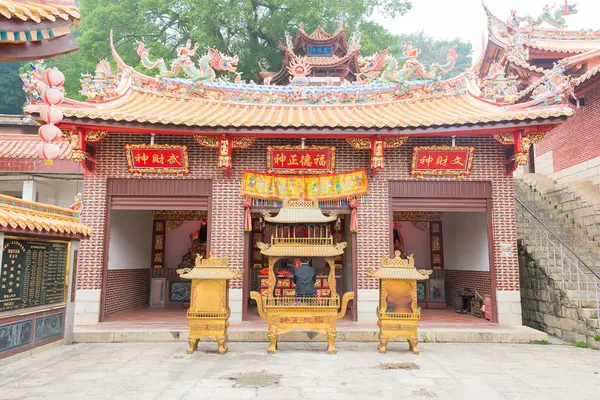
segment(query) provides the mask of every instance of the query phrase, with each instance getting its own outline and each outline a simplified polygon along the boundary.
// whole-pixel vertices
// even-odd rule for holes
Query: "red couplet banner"
[[[472,167],[474,152],[474,147],[470,146],[457,146],[453,147],[449,146],[417,146],[413,148],[411,168],[411,174],[416,176],[433,175],[443,175],[466,176],[470,175]]]
[[[183,145],[148,145],[126,144],[125,147],[127,153],[127,157],[129,172],[136,173],[160,173],[183,174],[189,173],[189,167],[187,146]]]
[[[308,146],[303,149],[298,146],[267,146],[267,169],[268,173],[288,174],[329,174],[334,172],[335,166],[335,147],[329,146]]]

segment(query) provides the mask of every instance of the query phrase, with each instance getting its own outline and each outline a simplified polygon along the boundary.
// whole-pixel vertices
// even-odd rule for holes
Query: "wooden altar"
[[[346,292],[341,299],[336,290],[335,257],[342,255],[346,246],[346,242],[334,244],[327,224],[337,218],[335,212],[328,216],[322,214],[317,201],[308,200],[285,200],[278,215],[273,217],[268,213],[264,214],[265,221],[276,225],[275,234],[270,244],[258,243],[261,253],[268,257],[268,283],[267,290],[261,293],[254,291],[249,295],[257,302],[259,315],[267,320],[269,343],[267,350],[268,354],[275,354],[279,335],[299,329],[304,329],[326,335],[328,344],[327,350],[330,355],[337,352],[335,342],[337,320],[345,315],[348,302],[354,298],[354,292]],[[286,295],[286,292],[276,292],[277,282],[275,267],[277,261],[300,257],[312,260],[319,258],[324,259],[329,267],[327,285],[330,292],[328,297],[301,297]],[[296,234],[300,231],[305,232],[307,236]]]
[[[380,329],[378,350],[382,353],[386,352],[387,342],[396,337],[402,337],[408,340],[410,350],[415,354],[419,354],[417,330],[417,325],[420,318],[420,311],[417,298],[417,281],[428,279],[432,270],[417,270],[414,266],[414,256],[410,255],[406,258],[402,258],[399,251],[395,251],[395,258],[382,257],[381,266],[378,270],[370,271],[370,275],[381,280],[379,296],[379,305],[377,309],[378,325]]]
[[[185,268],[176,270],[181,278],[192,280],[190,304],[187,314],[189,329],[189,347],[186,352],[190,354],[197,350],[198,341],[202,338],[215,338],[218,345],[218,353],[223,354],[227,352],[227,329],[229,325],[228,321],[230,314],[228,290],[228,280],[241,277],[241,272],[228,267],[228,260],[226,256],[219,258],[214,257],[214,252],[210,251],[210,258],[203,260],[201,255],[196,255],[195,268]]]

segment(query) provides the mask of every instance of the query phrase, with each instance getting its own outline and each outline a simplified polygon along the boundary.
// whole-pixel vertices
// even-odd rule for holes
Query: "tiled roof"
[[[274,257],[333,257],[341,255],[344,253],[344,249],[334,246],[272,246],[262,249],[261,252],[264,255]]]
[[[10,227],[16,229],[22,229],[35,232],[50,233],[63,233],[90,236],[92,232],[92,229],[80,223],[79,214],[70,209],[33,202],[29,202],[8,196],[0,195],[0,227]]]
[[[304,207],[298,208],[287,207],[284,205],[276,216],[267,216],[267,212],[264,217],[265,221],[273,223],[282,223],[286,224],[293,223],[325,223],[335,221],[337,218],[337,214],[333,214],[329,216],[325,216],[322,212],[320,208],[318,208],[318,202],[313,202],[317,207],[315,208]]]
[[[428,275],[424,272],[423,273],[413,268],[381,268],[374,271],[369,271],[370,275],[376,278],[383,279],[396,279],[413,280],[424,280],[428,279]]]
[[[570,116],[575,112],[571,107],[565,105],[525,108],[501,106],[488,103],[467,93],[453,96],[447,96],[421,101],[393,101],[365,104],[320,105],[298,104],[283,105],[240,103],[197,98],[187,100],[133,91],[127,99],[105,104],[100,109],[93,106],[86,108],[63,108],[63,112],[66,117],[112,121],[166,124],[195,127],[206,127],[305,128],[408,128],[518,121],[557,117]],[[37,112],[35,106],[27,109],[31,112]]]
[[[227,280],[232,279],[236,279],[240,277],[240,273],[236,272],[232,270],[227,267],[194,267],[188,271],[184,270],[179,270],[177,271],[180,275],[181,278],[188,279],[210,279],[214,280],[219,279]]]
[[[318,66],[316,67],[325,66],[332,66],[347,62],[347,61],[352,59],[352,58],[357,56],[358,52],[357,50],[350,52],[343,56],[344,57],[339,57],[334,55],[329,57],[309,56],[308,61],[311,66]]]
[[[21,135],[15,135],[13,136],[0,136],[0,158],[24,159],[25,158],[42,159],[38,154],[38,145],[42,142],[40,138]],[[60,148],[60,152],[57,159],[64,160],[71,160],[71,145],[67,142],[57,142],[57,144]]]
[[[597,66],[593,68],[592,68],[585,73],[573,80],[572,83],[574,86],[578,86],[584,82],[590,79],[599,73],[600,73],[600,65]]]
[[[600,40],[596,39],[594,40],[566,40],[544,39],[533,39],[526,42],[526,47],[547,51],[550,51],[562,53],[583,53],[592,50],[600,49]]]
[[[81,17],[79,10],[73,6],[54,4],[44,4],[33,2],[24,3],[11,0],[0,0],[0,15],[8,19],[17,19],[23,21],[32,21],[39,23],[45,20],[54,22],[58,19],[67,20],[72,19],[78,21]]]
[[[9,126],[39,126],[39,124],[34,121],[30,116],[26,115],[18,115],[0,114],[0,125]]]

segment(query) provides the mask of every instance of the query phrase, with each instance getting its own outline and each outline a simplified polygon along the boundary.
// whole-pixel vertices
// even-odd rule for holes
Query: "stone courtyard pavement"
[[[415,356],[408,352],[405,343],[391,343],[385,355],[378,354],[375,343],[338,343],[338,355],[326,355],[324,343],[284,343],[279,344],[279,353],[271,357],[265,353],[266,343],[229,343],[230,352],[222,356],[215,353],[215,343],[201,343],[198,352],[193,355],[185,355],[186,343],[137,343],[81,344],[59,347],[0,367],[0,399],[234,399],[312,400],[361,399],[451,399],[456,400],[479,399],[483,400],[502,399],[600,399],[600,352],[566,345],[440,344],[421,344],[422,355]]]

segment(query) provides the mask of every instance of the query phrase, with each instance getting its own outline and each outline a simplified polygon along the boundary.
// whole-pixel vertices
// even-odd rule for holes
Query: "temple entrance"
[[[490,267],[490,250],[488,240],[488,218],[486,212],[434,212],[394,211],[393,216],[393,225],[392,234],[394,251],[399,251],[403,257],[414,254],[416,268],[420,270],[433,270],[429,280],[417,282],[417,298],[425,320],[432,320],[452,317],[451,312],[473,317],[473,322],[477,322],[475,318],[485,321],[485,303],[491,304],[492,289]],[[486,316],[491,320],[491,311]],[[468,321],[465,317],[460,321]]]
[[[404,253],[415,253],[415,268],[434,270],[428,283],[418,287],[419,302],[423,312],[422,321],[432,321],[451,322],[455,320],[463,322],[497,322],[495,262],[492,229],[492,184],[488,181],[389,181],[389,193],[391,202],[390,213],[390,247],[399,246],[404,240]],[[477,308],[484,304],[484,318],[480,318]]]
[[[275,226],[265,221],[262,211],[266,211],[275,216],[279,209],[268,209],[260,210],[252,209],[252,230],[246,237],[246,257],[244,285],[245,301],[243,319],[247,321],[260,321],[256,302],[250,298],[249,292],[253,291],[264,294],[268,286],[268,257],[263,256],[256,243],[271,243],[271,239],[276,235]],[[326,230],[322,234],[332,236],[334,244],[348,242],[344,254],[334,257],[336,290],[340,298],[347,292],[355,291],[355,252],[353,238],[354,234],[350,231],[350,210],[335,210],[339,213],[337,219],[327,224]],[[296,292],[292,277],[300,260],[296,256],[278,260],[275,266],[277,272],[277,282],[274,296],[295,296]],[[316,273],[316,279],[314,284],[316,297],[326,298],[332,295],[328,284],[329,266],[325,259],[319,258],[312,258],[309,263]],[[315,228],[305,225],[299,225],[292,234],[295,238],[305,238],[319,236],[310,230]],[[350,320],[356,320],[356,309],[354,305],[356,300],[352,300],[348,307],[350,311],[346,314],[345,319]],[[332,210],[323,210],[323,214],[329,214]],[[280,237],[288,232],[280,232]]]
[[[112,210],[110,214],[108,248],[105,293],[103,305],[103,321],[107,322],[131,319],[137,320],[178,321],[185,323],[185,312],[189,306],[190,294],[190,281],[183,279],[176,273],[177,269],[193,267],[196,253],[207,257],[208,247],[208,216],[206,211],[176,210]]]

